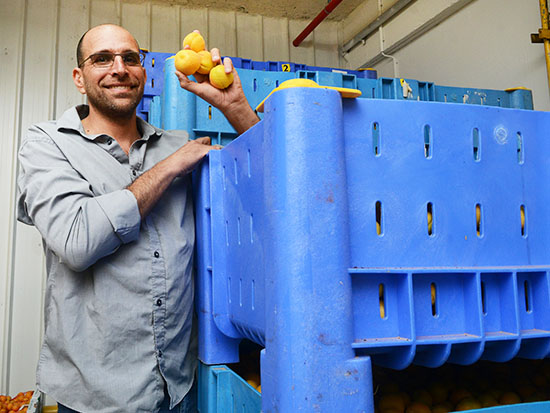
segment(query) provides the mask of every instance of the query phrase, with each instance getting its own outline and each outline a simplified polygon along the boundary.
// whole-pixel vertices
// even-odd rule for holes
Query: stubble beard
[[[111,98],[107,96],[103,88],[99,87],[99,90],[86,82],[86,79],[85,82],[86,93],[89,105],[94,107],[99,112],[112,119],[131,118],[134,114],[137,107],[143,96],[144,90],[144,85],[142,84],[134,95],[129,99],[125,99],[122,101]]]

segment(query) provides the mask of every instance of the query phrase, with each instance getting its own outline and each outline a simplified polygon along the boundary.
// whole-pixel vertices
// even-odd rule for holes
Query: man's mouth
[[[104,86],[109,89],[120,90],[126,90],[135,88],[137,86],[131,85],[106,85],[108,86]]]

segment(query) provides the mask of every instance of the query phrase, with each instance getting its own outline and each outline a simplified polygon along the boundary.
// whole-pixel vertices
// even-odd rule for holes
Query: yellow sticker
[[[284,72],[288,72],[292,71],[290,69],[290,64],[282,64],[281,67],[282,67],[282,71]]]

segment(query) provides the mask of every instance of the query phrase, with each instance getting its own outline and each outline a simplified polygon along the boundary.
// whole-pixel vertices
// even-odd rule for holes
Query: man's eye
[[[138,54],[132,53],[131,54],[127,54],[123,56],[123,59],[126,64],[135,65],[139,64],[140,63],[140,59]]]
[[[112,59],[113,58],[109,55],[105,54],[99,54],[94,56],[93,63],[99,63],[99,64],[103,63],[107,63],[111,61]]]

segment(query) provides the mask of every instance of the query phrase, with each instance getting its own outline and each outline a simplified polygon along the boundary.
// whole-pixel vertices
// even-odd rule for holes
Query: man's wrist
[[[222,111],[228,120],[231,124],[236,130],[238,134],[242,134],[258,122],[259,122],[259,118],[249,104],[245,101],[244,103],[240,103],[231,105],[226,109]]]

